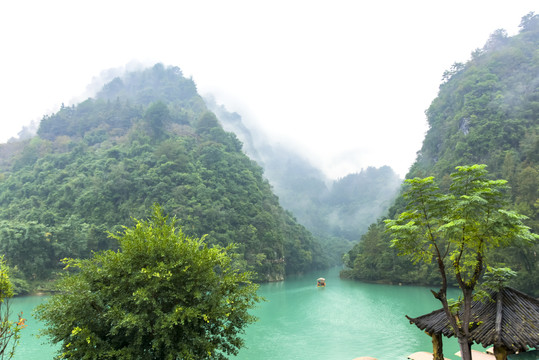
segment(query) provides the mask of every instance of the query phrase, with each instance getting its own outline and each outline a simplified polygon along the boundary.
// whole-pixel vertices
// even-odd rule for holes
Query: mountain
[[[218,105],[213,98],[205,98],[207,105],[217,116],[225,129],[235,133],[244,144],[244,151],[264,168],[264,173],[283,207],[291,212],[298,221],[321,240],[325,254],[329,256],[333,265],[342,264],[342,257],[367,230],[369,225],[385,214],[398,192],[402,180],[388,165],[378,168],[370,167],[336,180],[327,179],[323,172],[290,147],[270,143],[256,128],[250,128],[244,124],[240,114],[228,112],[223,105]]]
[[[434,176],[441,182],[441,188],[448,186],[450,173],[459,165],[486,164],[492,177],[506,179],[511,187],[510,196],[513,209],[529,217],[527,224],[535,233],[539,233],[539,51],[539,16],[531,13],[522,18],[519,34],[511,37],[503,30],[496,30],[481,49],[475,50],[467,63],[455,63],[444,75],[438,94],[426,112],[429,128],[418,156],[406,178]],[[437,284],[436,271],[426,266],[411,265],[407,258],[396,256],[395,250],[389,247],[389,241],[382,222],[371,224],[369,230],[347,255],[347,265],[351,268],[342,275],[357,279],[374,281]],[[512,285],[539,297],[539,269],[538,262],[539,244],[532,247],[515,246],[493,252],[490,260],[498,265],[509,266],[519,274]],[[391,218],[403,210],[402,199],[398,198],[388,213]]]
[[[285,275],[327,266],[327,259],[315,238],[286,211],[280,205],[263,173],[263,169],[243,153],[241,143],[234,134],[224,130],[198,93],[194,82],[184,77],[180,69],[157,64],[152,68],[128,73],[107,83],[95,97],[69,107],[62,107],[57,113],[43,118],[35,137],[0,145],[0,251],[21,276],[29,280],[43,280],[51,278],[60,268],[59,260],[65,257],[87,257],[94,251],[117,248],[116,242],[108,236],[107,231],[115,232],[132,224],[132,218],[145,218],[153,203],[159,203],[167,214],[178,218],[185,234],[198,237],[208,234],[207,242],[220,245],[237,244],[235,262],[244,269],[257,271],[260,281],[283,280]]]

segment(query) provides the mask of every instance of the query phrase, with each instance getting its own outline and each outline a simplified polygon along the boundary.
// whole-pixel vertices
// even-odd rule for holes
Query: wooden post
[[[508,350],[502,345],[496,345],[498,344],[502,344],[501,340],[502,324],[502,317],[503,313],[502,304],[503,299],[502,290],[500,289],[497,294],[497,304],[495,324],[495,334],[494,353],[496,360],[507,360]]]
[[[443,344],[442,337],[441,333],[436,333],[432,334],[428,334],[432,337],[433,351],[433,360],[444,360],[443,349]]]
[[[509,353],[507,349],[503,346],[496,346],[495,344],[494,349],[494,355],[496,359],[497,360],[507,360],[507,356]]]

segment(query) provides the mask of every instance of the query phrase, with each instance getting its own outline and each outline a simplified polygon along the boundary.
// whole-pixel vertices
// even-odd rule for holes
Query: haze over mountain
[[[132,216],[139,219],[147,217],[153,203],[159,203],[168,215],[178,217],[185,233],[198,237],[206,235],[209,244],[225,246],[236,243],[235,260],[240,268],[257,272],[259,281],[283,280],[285,275],[328,266],[327,257],[314,237],[280,206],[259,166],[242,152],[242,145],[234,134],[224,131],[213,113],[208,110],[193,81],[184,77],[180,69],[157,64],[151,68],[129,73],[106,84],[97,95],[75,106],[63,107],[58,113],[42,118],[36,137],[0,145],[0,252],[17,272],[14,276],[29,280],[46,280],[61,268],[60,259],[66,257],[86,257],[93,251],[115,248],[117,243],[107,235],[107,231],[117,231],[124,225],[130,225]]]
[[[424,111],[435,96],[442,73],[456,61],[467,61],[471,51],[481,44],[495,28],[506,28],[511,35],[517,32],[520,17],[530,11],[539,11],[539,2],[532,0],[507,1],[501,0],[452,1],[450,6],[442,2],[424,1],[404,2],[399,0],[369,1],[339,0],[332,4],[322,1],[272,1],[218,0],[186,1],[155,0],[150,7],[146,2],[96,0],[91,3],[29,0],[24,2],[6,1],[2,4],[0,31],[6,35],[0,40],[3,56],[0,60],[0,96],[3,100],[0,143],[18,134],[22,126],[58,111],[62,105],[71,106],[94,96],[99,87],[86,88],[103,69],[122,67],[134,60],[148,67],[160,62],[181,68],[187,78],[192,77],[201,95],[212,94],[232,112],[239,113],[251,130],[255,124],[275,145],[292,147],[334,180],[370,167],[389,166],[403,178],[414,160],[427,129]]]
[[[244,151],[264,168],[264,174],[269,180],[283,207],[292,212],[301,224],[305,226],[321,240],[326,254],[331,257],[333,264],[340,264],[342,255],[367,231],[368,226],[386,212],[397,193],[402,181],[390,167],[386,166],[379,168],[369,167],[358,173],[348,174],[342,178],[335,180],[328,179],[321,170],[292,148],[269,143],[263,134],[257,128],[249,129],[243,122],[240,114],[228,112],[224,106],[216,104],[215,99],[210,97],[205,99],[210,109],[215,112],[226,130],[236,133],[244,145]]]
[[[509,194],[512,208],[529,217],[526,223],[535,234],[539,232],[539,55],[539,15],[529,13],[522,18],[519,35],[510,36],[503,30],[495,30],[483,46],[472,53],[472,59],[464,63],[456,63],[446,72],[438,94],[427,110],[429,129],[407,178],[434,176],[439,180],[443,189],[450,183],[449,175],[460,165],[486,164],[490,175],[496,179],[506,179],[511,187]],[[438,283],[437,272],[429,265],[412,265],[406,257],[397,257],[395,248],[390,248],[389,235],[385,233],[383,221],[372,224],[361,240],[348,254],[346,276],[361,280],[429,284]],[[527,246],[517,244],[509,248],[498,249],[489,256],[492,264],[510,267],[518,273],[513,286],[539,297],[539,244]],[[404,209],[403,201],[400,197],[389,210],[389,217],[393,218]]]

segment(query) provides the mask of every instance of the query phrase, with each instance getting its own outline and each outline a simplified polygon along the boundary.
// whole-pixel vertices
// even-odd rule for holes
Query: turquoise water
[[[12,319],[17,319],[16,314],[23,312],[23,318],[25,318],[27,327],[22,330],[20,342],[17,348],[16,348],[14,360],[49,360],[53,358],[56,352],[56,348],[47,343],[46,339],[37,337],[40,328],[42,324],[35,319],[32,315],[33,309],[43,301],[46,297],[36,296],[27,296],[23,297],[15,298],[11,300]]]
[[[284,282],[265,284],[260,287],[259,294],[269,300],[259,305],[254,313],[260,320],[248,328],[245,336],[247,348],[241,350],[236,359],[246,360],[259,359],[339,359],[350,360],[362,356],[371,356],[380,359],[406,359],[407,355],[417,351],[432,351],[431,338],[416,327],[410,324],[405,315],[415,317],[439,308],[439,302],[433,298],[428,288],[413,286],[396,286],[363,283],[338,279],[338,269],[333,269],[328,272],[323,271],[303,276],[291,278]],[[453,354],[459,350],[455,339],[444,342],[445,357],[457,359]],[[325,277],[328,285],[324,288],[316,288],[317,277]]]
[[[369,284],[339,279],[337,269],[288,278],[285,282],[260,285],[259,294],[268,300],[260,304],[253,312],[260,320],[246,329],[245,337],[247,347],[241,350],[236,360],[306,359],[313,360],[350,360],[362,356],[371,356],[383,360],[406,359],[407,355],[417,351],[433,351],[430,337],[408,322],[404,315],[415,317],[439,308],[439,304],[432,296],[428,287],[398,286]],[[38,360],[51,360],[56,352],[54,347],[35,337],[41,325],[31,315],[32,309],[42,301],[43,297],[14,298],[12,304],[13,314],[23,310],[28,326],[22,333],[21,343],[17,349],[15,360],[33,359]],[[453,354],[459,350],[455,339],[444,339],[444,353],[448,359],[461,359]],[[317,277],[326,277],[327,283],[326,288],[316,288]],[[450,296],[457,297],[456,291]]]

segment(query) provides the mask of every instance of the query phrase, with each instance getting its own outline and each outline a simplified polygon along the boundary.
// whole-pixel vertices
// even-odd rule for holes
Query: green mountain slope
[[[0,253],[28,279],[46,279],[59,269],[59,259],[66,257],[84,257],[95,251],[117,247],[105,232],[118,230],[120,225],[131,225],[131,218],[145,218],[152,204],[158,202],[167,213],[179,218],[185,233],[194,236],[208,235],[208,243],[224,245],[234,242],[238,244],[236,261],[245,268],[258,271],[260,281],[282,280],[286,274],[326,266],[326,261],[319,245],[312,235],[281,207],[260,167],[242,152],[242,145],[235,135],[224,131],[214,114],[208,111],[192,80],[184,78],[178,68],[156,65],[152,69],[127,74],[105,85],[96,97],[43,118],[36,137],[28,140],[0,145]]]
[[[498,30],[493,33],[483,48],[473,52],[471,60],[464,64],[456,64],[446,72],[437,97],[426,112],[430,126],[416,161],[406,178],[433,176],[441,180],[442,187],[449,184],[449,175],[457,165],[487,164],[489,173],[494,177],[508,180],[511,188],[512,207],[529,217],[527,223],[535,233],[539,232],[539,52],[539,15],[529,14],[523,18],[519,34],[509,38],[504,30]],[[436,271],[426,266],[412,266],[406,258],[397,257],[394,250],[390,248],[382,223],[371,224],[369,231],[347,255],[347,263],[350,269],[342,274],[353,278],[374,281],[408,282],[429,284],[437,282]],[[538,262],[539,244],[534,247],[513,247],[496,251],[491,260],[501,265],[510,266],[519,274],[513,285],[539,296],[539,267]],[[403,210],[403,204],[398,199],[389,212],[391,217]]]

